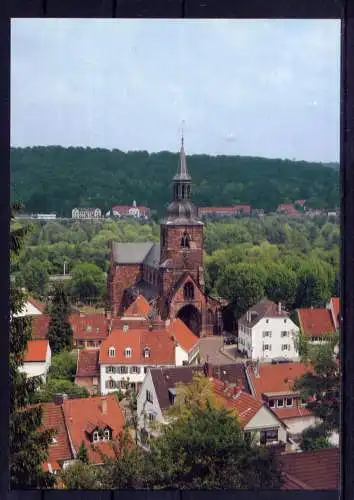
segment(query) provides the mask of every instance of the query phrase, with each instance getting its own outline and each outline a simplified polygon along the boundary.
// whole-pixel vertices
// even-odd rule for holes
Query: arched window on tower
[[[194,300],[194,287],[192,283],[191,282],[187,282],[184,286],[184,300],[189,301]]]
[[[185,197],[185,187],[186,186],[182,185],[182,199],[186,198]]]
[[[188,232],[184,232],[181,239],[181,247],[184,248],[190,248],[190,239],[188,234],[186,233]]]

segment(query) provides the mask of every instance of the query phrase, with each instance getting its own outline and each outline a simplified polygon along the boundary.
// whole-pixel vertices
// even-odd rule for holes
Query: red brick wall
[[[110,285],[111,289],[109,293],[110,298],[112,314],[116,316],[121,312],[122,301],[125,289],[135,284],[137,280],[141,278],[142,272],[142,266],[139,264],[131,264],[127,265],[114,265],[114,271],[112,271],[112,279]]]

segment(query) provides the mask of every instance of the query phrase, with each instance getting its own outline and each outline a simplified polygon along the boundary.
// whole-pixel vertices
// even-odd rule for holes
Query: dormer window
[[[125,348],[124,353],[125,357],[130,358],[132,355],[132,349],[130,347],[126,347],[128,348]]]
[[[98,442],[99,440],[99,433],[98,431],[94,431],[92,436],[93,442]]]
[[[104,432],[104,439],[106,440],[110,440],[111,438],[111,433],[109,429],[105,429]]]
[[[52,437],[52,441],[51,442],[52,444],[56,444],[57,442],[57,441],[56,437]]]
[[[149,358],[151,353],[150,349],[147,347],[145,347],[143,353],[145,358]]]
[[[181,239],[181,247],[184,248],[189,249],[190,247],[190,240],[189,236],[187,232],[184,232]]]
[[[114,347],[110,347],[108,350],[108,353],[109,357],[115,357],[115,349]]]

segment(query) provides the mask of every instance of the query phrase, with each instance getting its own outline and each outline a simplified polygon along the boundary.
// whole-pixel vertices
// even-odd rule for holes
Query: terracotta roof
[[[306,200],[302,200],[304,199],[300,200],[296,200],[294,203],[298,205],[303,206],[306,204]]]
[[[334,317],[333,319],[335,327],[338,328],[340,327],[340,299],[337,297],[332,297],[330,300],[330,305],[334,315]]]
[[[331,334],[335,332],[335,328],[332,319],[331,313],[329,309],[325,308],[300,308],[302,309],[297,309],[297,313],[299,320],[300,327],[304,335],[309,337],[314,336],[322,336],[327,334]]]
[[[108,335],[108,327],[109,323],[107,319],[103,313],[90,313],[88,314],[70,314],[69,320],[73,330],[73,336],[74,340],[100,340],[105,339]]]
[[[139,209],[140,213],[144,214],[144,215],[148,214],[150,210],[147,207],[138,205],[135,207],[132,205],[116,205],[112,207],[112,211],[115,211],[120,213],[121,214],[128,214],[130,209]]]
[[[340,469],[340,453],[339,448],[330,448],[298,453],[287,453],[279,456],[278,459],[285,474],[285,479],[289,473],[290,479],[285,481],[284,489],[332,489],[334,490],[339,489]]]
[[[288,313],[280,308],[279,312],[279,305],[274,302],[267,299],[263,299],[253,306],[240,318],[239,323],[252,327],[258,323],[262,318],[267,317],[273,318],[274,317],[288,317]]]
[[[245,427],[265,404],[251,395],[241,390],[236,385],[232,386],[228,385],[217,379],[213,378],[214,389],[217,395],[223,398],[227,407],[236,409],[239,419],[241,427]]]
[[[113,331],[118,330],[122,330],[124,326],[135,329],[144,329],[148,328],[149,322],[147,318],[137,317],[114,317],[109,323],[112,332]],[[152,323],[154,328],[165,327],[165,322],[158,320],[154,320]]]
[[[76,377],[87,377],[96,376],[98,377],[100,373],[98,359],[99,361],[99,349],[95,350],[89,350],[79,349],[78,352],[77,364]]]
[[[149,303],[145,298],[144,296],[140,295],[139,295],[133,303],[128,307],[124,313],[124,316],[133,316],[144,317],[151,311],[151,307]]]
[[[75,450],[78,451],[83,440],[88,450],[89,460],[97,464],[103,463],[100,455],[95,451],[91,450],[91,442],[90,437],[87,431],[88,428],[102,427],[107,426],[112,430],[112,436],[113,440],[118,437],[123,428],[125,421],[123,412],[115,395],[111,394],[104,397],[100,396],[78,399],[70,399],[64,401],[63,408],[66,424]],[[100,442],[95,445],[104,453],[111,457],[115,456],[109,442]],[[102,403],[105,398],[106,402],[106,412],[104,413]]]
[[[40,340],[29,340],[27,344],[27,350],[24,356],[24,362],[46,362],[46,357],[48,346],[49,345],[48,340]]]
[[[279,408],[274,408],[273,410],[276,415],[277,415],[279,419],[283,420],[285,419],[296,418],[313,415],[313,412],[305,407],[299,406],[295,406],[291,407]]]
[[[49,322],[50,322],[50,316],[47,314],[42,314],[42,315],[34,317],[32,321],[32,338],[35,339],[45,339],[47,338]]]
[[[198,343],[199,339],[187,326],[181,319],[177,318],[172,320],[167,326],[166,329],[169,334],[174,336],[176,340],[180,345],[187,353],[193,349]]]
[[[126,332],[118,330],[112,332],[110,336],[103,341],[100,348],[99,362],[111,364],[140,364],[153,365],[151,364],[171,365],[175,365],[175,344],[163,329],[147,330],[149,329],[136,329],[130,328]],[[107,354],[110,347],[115,347],[115,356],[111,357]],[[126,357],[124,352],[126,348],[131,348],[131,357]],[[144,348],[150,349],[150,356],[145,358],[144,354]]]
[[[60,463],[65,460],[69,460],[73,458],[64,418],[64,414],[61,406],[51,402],[42,404],[43,414],[41,430],[54,428],[56,431],[55,442],[49,446],[48,453],[48,457],[42,467],[45,470],[49,470],[48,464],[50,464],[52,470],[60,469]]]
[[[31,304],[42,313],[44,313],[45,309],[46,309],[46,305],[38,300],[32,297],[33,296],[28,296],[27,299],[27,301]]]
[[[250,364],[246,367],[247,373],[256,394],[254,394],[257,398],[261,398],[263,393],[271,393],[284,395],[293,393],[293,386],[295,379],[311,371],[310,365],[298,362],[291,363],[282,363],[278,364],[264,363],[259,365],[259,377],[256,376],[253,369]]]

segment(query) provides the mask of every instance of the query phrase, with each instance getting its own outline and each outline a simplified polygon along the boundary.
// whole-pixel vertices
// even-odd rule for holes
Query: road
[[[200,353],[201,363],[208,361],[212,364],[229,364],[243,361],[239,358],[233,359],[220,351],[223,344],[223,337],[216,336],[212,337],[201,338],[199,342]],[[227,351],[230,351],[231,357],[235,351],[235,347],[230,346],[225,346]]]

